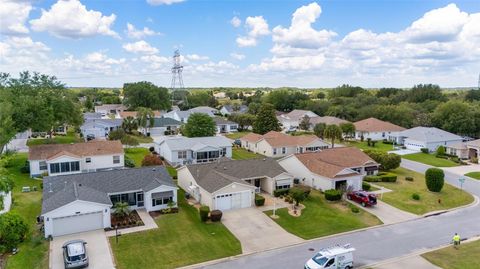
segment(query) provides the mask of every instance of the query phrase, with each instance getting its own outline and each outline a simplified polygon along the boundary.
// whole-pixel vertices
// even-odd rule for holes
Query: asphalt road
[[[380,227],[324,239],[313,240],[299,245],[238,257],[212,265],[195,267],[199,268],[243,268],[253,269],[258,268],[303,268],[304,263],[319,249],[337,244],[349,243],[356,248],[355,257],[355,267],[367,265],[391,258],[407,255],[421,250],[437,247],[449,243],[454,233],[458,232],[463,238],[476,236],[480,235],[480,204],[462,209],[438,215],[391,225],[381,226]],[[468,179],[464,183],[463,188],[476,196],[480,197],[480,182]],[[402,167],[423,173],[429,166],[406,160],[402,160]],[[458,175],[446,172],[446,181],[455,186],[459,186]],[[309,250],[311,247],[314,251]]]

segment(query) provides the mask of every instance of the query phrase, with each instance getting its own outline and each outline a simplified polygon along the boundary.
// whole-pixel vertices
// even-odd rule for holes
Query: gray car
[[[64,263],[66,269],[75,268],[81,268],[88,267],[89,261],[88,256],[86,250],[86,245],[87,243],[83,240],[74,240],[66,242],[62,247],[63,249]]]

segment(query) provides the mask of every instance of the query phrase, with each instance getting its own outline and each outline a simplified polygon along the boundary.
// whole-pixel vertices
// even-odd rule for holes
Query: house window
[[[237,125],[230,125],[230,130],[237,130]]]
[[[113,163],[115,164],[119,164],[120,162],[120,156],[113,156]]]
[[[221,155],[222,157],[226,156],[227,149],[226,148],[222,148],[221,151]]]
[[[122,193],[124,194],[119,194],[111,195],[110,197],[111,201],[114,206],[118,203],[123,202],[128,203],[129,206],[135,206],[137,203],[137,197],[136,193]]]
[[[50,164],[50,173],[60,173],[60,164],[58,163],[54,163]]]
[[[284,147],[282,147],[282,154],[285,154],[286,152],[286,148]]]
[[[385,137],[385,132],[383,132],[382,135],[382,137]]]
[[[186,159],[187,157],[187,152],[185,151],[179,151],[178,154],[178,159]]]
[[[353,168],[351,169],[359,173],[361,172],[361,168]]]
[[[73,161],[75,162],[70,162],[54,163],[50,164],[50,173],[54,174],[55,173],[75,172],[80,170],[80,168],[79,161]]]
[[[46,161],[40,161],[39,164],[39,170],[43,171],[48,169],[48,167]]]
[[[278,190],[285,189],[289,189],[290,188],[290,184],[286,184],[282,185],[277,185],[276,188]]]
[[[91,158],[86,158],[85,162],[86,160],[86,163],[91,163]]]
[[[166,205],[171,201],[173,200],[173,197],[163,197],[165,198],[160,198],[152,199],[152,206],[165,205]]]
[[[273,148],[273,155],[276,155],[277,153],[277,149],[275,148]]]

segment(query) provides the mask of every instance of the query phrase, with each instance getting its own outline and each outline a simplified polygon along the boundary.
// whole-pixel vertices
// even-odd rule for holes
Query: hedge
[[[255,205],[258,206],[263,206],[265,203],[265,198],[263,196],[256,194],[255,195]]]
[[[414,181],[414,178],[410,176],[408,176],[404,178],[406,179],[404,180],[409,181]]]
[[[429,149],[427,148],[421,148],[421,152],[423,153],[427,153],[428,154],[429,153]]]
[[[221,220],[223,214],[222,211],[218,210],[214,210],[210,212],[210,217],[212,221],[213,222],[217,222]]]
[[[337,201],[341,199],[342,195],[341,191],[333,189],[329,189],[331,190],[327,190],[324,192],[325,198],[326,200],[331,201]]]
[[[283,195],[283,196],[287,194],[288,194],[289,190],[290,189],[277,189],[279,190],[275,190],[273,191],[274,197],[278,197]]]
[[[396,182],[397,178],[397,175],[390,173],[379,173],[376,175],[372,175],[366,176],[364,177],[364,181],[369,182]]]
[[[412,199],[415,200],[420,200],[420,195],[416,193],[413,193],[412,195]]]
[[[208,215],[210,211],[210,208],[207,206],[201,206],[199,210],[200,217],[201,221],[206,222],[208,219]]]
[[[362,182],[362,189],[365,191],[369,191],[371,189],[371,185],[370,184],[366,182]]]
[[[426,170],[425,174],[426,184],[428,189],[433,192],[440,192],[443,187],[444,183],[444,175],[445,177],[443,170],[442,170],[438,168],[430,168]]]

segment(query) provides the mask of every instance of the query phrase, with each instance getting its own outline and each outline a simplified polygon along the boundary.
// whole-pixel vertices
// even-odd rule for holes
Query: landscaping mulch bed
[[[153,218],[155,219],[161,216],[161,215],[177,213],[179,212],[179,210],[176,206],[175,208],[171,208],[170,211],[166,210],[167,211],[161,210],[157,211],[153,211],[149,212],[149,215]]]
[[[118,226],[119,229],[139,226],[143,226],[144,224],[137,212],[136,210],[133,210],[128,217],[121,217],[123,218],[118,217],[113,214],[111,216],[111,226],[114,227]]]

